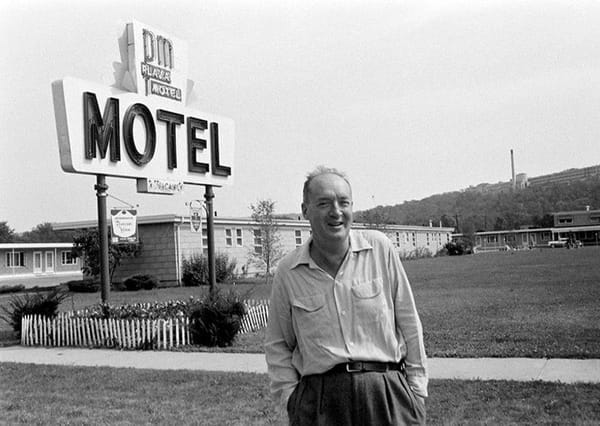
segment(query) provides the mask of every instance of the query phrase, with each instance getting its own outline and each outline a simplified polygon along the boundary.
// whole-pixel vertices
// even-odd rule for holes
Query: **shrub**
[[[462,239],[458,239],[460,240],[452,241],[448,242],[444,247],[447,251],[450,256],[455,255],[472,254],[472,244],[468,240]]]
[[[207,256],[194,254],[188,259],[184,259],[183,266],[182,282],[184,286],[209,285],[208,260]],[[226,253],[216,253],[215,259],[216,277],[217,282],[222,283],[232,281],[235,277],[236,259],[230,259]]]
[[[0,307],[4,313],[0,317],[9,323],[19,338],[20,337],[22,318],[23,315],[29,315],[36,314],[51,317],[56,316],[60,303],[67,297],[67,293],[58,289],[55,289],[50,292],[27,294],[23,296],[13,296],[9,302],[8,307],[4,306]]]
[[[117,319],[169,319],[177,317],[188,317],[193,310],[202,303],[201,299],[191,298],[187,301],[172,300],[164,302],[144,303],[128,304],[115,306],[105,303],[101,303],[84,308],[76,313],[76,317],[106,319],[110,318]]]
[[[403,251],[399,252],[400,259],[404,261],[416,259],[427,258],[433,257],[432,252],[428,248],[422,247],[418,247],[411,251]]]
[[[14,285],[4,286],[0,287],[0,294],[14,293],[21,292],[25,290],[25,286],[22,284],[16,284],[18,285]]]
[[[90,279],[86,279],[82,280],[75,280],[69,281],[65,283],[71,292],[87,293],[91,293],[98,292],[100,289],[101,285],[99,281]]]
[[[146,274],[139,274],[127,278],[123,283],[126,289],[130,291],[136,291],[141,289],[150,290],[156,288],[158,285],[158,280],[155,276]]]
[[[192,343],[207,346],[217,346],[222,347],[231,345],[240,329],[243,316],[245,313],[245,307],[239,296],[234,292],[223,293],[219,291],[215,291],[214,293],[208,296],[196,307],[192,311],[190,317],[190,334]]]

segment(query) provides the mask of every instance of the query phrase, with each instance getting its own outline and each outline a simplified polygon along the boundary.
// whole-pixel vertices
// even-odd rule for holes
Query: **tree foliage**
[[[48,242],[52,243],[59,242],[68,242],[72,241],[76,231],[61,230],[57,231],[53,229],[52,224],[48,222],[45,222],[37,225],[29,231],[22,233],[18,238],[19,242],[34,243],[41,243]]]
[[[0,222],[0,243],[9,243],[14,241],[15,234],[13,229],[7,224],[9,223],[5,221],[1,221],[3,222]]]
[[[251,251],[251,255],[254,262],[265,267],[266,276],[270,276],[272,269],[283,256],[283,249],[280,241],[280,237],[279,227],[275,215],[275,202],[269,199],[264,200],[259,200],[257,203],[250,206],[252,212],[251,217],[257,224],[260,235],[261,244],[259,249]]]
[[[468,235],[480,231],[518,229],[522,227],[553,227],[552,213],[560,211],[583,210],[588,206],[593,209],[600,209],[600,178],[595,177],[584,180],[567,183],[534,186],[515,191],[493,192],[485,193],[472,190],[458,191],[434,195],[418,201],[414,200],[391,206],[377,207],[380,216],[385,217],[389,223],[396,224],[428,226],[430,219],[436,227],[441,222],[443,226],[454,227],[460,232]],[[368,222],[369,214],[373,217],[373,210],[355,213],[356,222]]]
[[[95,276],[99,276],[101,268],[100,239],[99,234],[97,229],[81,230],[73,237],[74,246],[72,250],[73,256],[83,258],[83,263],[82,270],[86,275]],[[124,257],[129,257],[138,255],[141,249],[141,244],[109,244],[109,273],[111,281],[114,273]]]

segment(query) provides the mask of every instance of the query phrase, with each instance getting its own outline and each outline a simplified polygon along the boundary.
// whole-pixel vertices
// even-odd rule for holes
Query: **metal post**
[[[214,233],[213,206],[214,193],[211,185],[205,185],[205,200],[207,215],[207,231],[208,253],[209,279],[209,286],[210,292],[212,295],[216,288],[216,273],[215,256]]]
[[[104,175],[97,175],[97,182],[94,187],[96,191],[98,215],[98,229],[100,241],[100,259],[101,297],[102,303],[107,303],[109,298],[110,289],[109,274],[109,249],[107,220],[106,209],[106,201],[108,185],[106,185],[106,179]]]

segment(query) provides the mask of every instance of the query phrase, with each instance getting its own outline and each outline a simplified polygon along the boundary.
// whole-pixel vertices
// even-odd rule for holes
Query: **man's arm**
[[[428,397],[427,388],[428,383],[427,360],[424,345],[422,327],[417,311],[412,292],[408,279],[398,256],[391,244],[388,257],[390,277],[397,285],[395,292],[394,300],[396,324],[397,332],[401,334],[405,341],[407,352],[405,359],[407,376],[408,383],[416,394],[423,398]]]
[[[279,274],[276,274],[273,283],[269,313],[269,318],[265,343],[265,354],[271,383],[270,388],[275,399],[285,411],[288,400],[299,380],[299,374],[292,364],[292,356],[296,341],[292,326],[291,313],[291,306],[288,295],[283,285]]]

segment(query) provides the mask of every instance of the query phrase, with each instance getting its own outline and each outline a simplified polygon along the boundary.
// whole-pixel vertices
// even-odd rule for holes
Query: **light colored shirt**
[[[385,235],[377,231],[360,231],[350,230],[350,248],[334,278],[315,263],[309,252],[311,240],[287,255],[278,265],[273,284],[265,348],[266,358],[273,396],[284,406],[302,376],[323,373],[340,363],[358,361],[398,362],[405,358],[408,382],[418,396],[426,397],[428,380],[421,322],[418,316],[409,282],[393,245]]]

